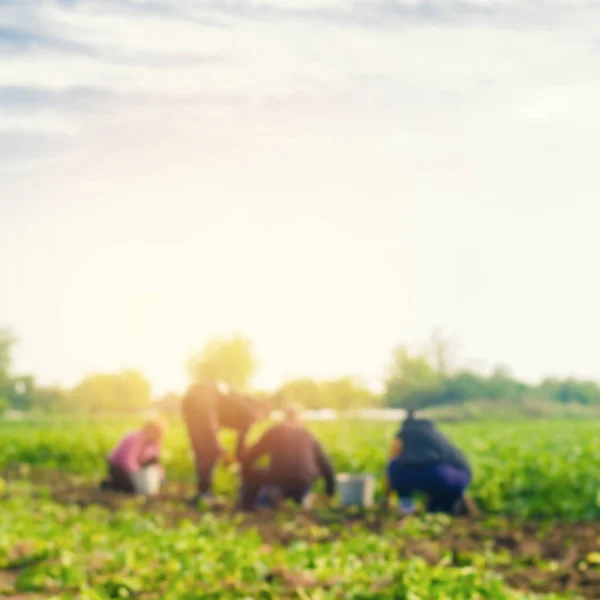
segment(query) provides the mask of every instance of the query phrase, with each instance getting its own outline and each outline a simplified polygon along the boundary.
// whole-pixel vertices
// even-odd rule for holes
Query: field
[[[182,428],[175,424],[165,444],[165,462],[170,483],[164,494],[154,500],[130,499],[96,490],[105,470],[105,457],[114,442],[134,424],[106,419],[0,423],[0,468],[2,472],[2,517],[0,521],[0,593],[13,599],[54,598],[124,598],[355,599],[419,599],[600,598],[600,445],[596,422],[574,421],[453,425],[443,428],[472,458],[476,476],[472,492],[484,514],[476,520],[417,516],[405,519],[377,510],[360,513],[322,505],[309,514],[287,509],[277,514],[238,515],[232,511],[236,474],[223,469],[217,474],[217,490],[227,501],[218,512],[192,508],[183,501],[193,492],[189,451]],[[387,445],[395,427],[370,423],[340,422],[312,426],[331,454],[338,471],[382,473]]]

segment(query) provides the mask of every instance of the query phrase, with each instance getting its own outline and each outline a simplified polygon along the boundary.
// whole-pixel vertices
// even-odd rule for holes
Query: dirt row
[[[563,523],[548,524],[481,518],[475,519],[460,518],[425,539],[397,535],[398,551],[404,557],[420,556],[430,564],[436,564],[449,555],[453,565],[477,564],[478,557],[487,556],[493,570],[503,575],[509,585],[517,589],[545,593],[575,593],[589,599],[600,599],[600,522],[567,524]],[[246,514],[241,527],[257,529],[266,544],[278,544],[287,545],[296,540],[305,539],[314,542],[328,542],[338,538],[351,527],[358,525],[379,534],[404,527],[407,522],[388,512],[352,513],[340,510],[317,510],[290,514],[290,519],[294,518],[294,528],[286,527],[285,519],[279,518],[268,512]],[[105,492],[60,473],[46,473],[30,474],[32,483],[49,485],[54,500],[59,503],[79,506],[102,505],[113,512],[131,501],[124,495]],[[185,501],[194,492],[190,486],[182,483],[171,483],[165,492],[157,497],[144,500],[138,504],[139,511],[162,514],[167,525],[174,525],[183,518],[195,520],[200,518],[202,512]],[[2,474],[7,479],[23,479],[23,473],[6,471]],[[227,503],[214,509],[226,515],[234,510]],[[500,557],[495,564],[493,557]]]

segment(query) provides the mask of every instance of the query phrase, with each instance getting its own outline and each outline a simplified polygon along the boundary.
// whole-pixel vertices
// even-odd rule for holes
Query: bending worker
[[[318,441],[301,422],[299,406],[286,409],[283,423],[274,426],[268,430],[256,444],[245,452],[242,459],[242,486],[240,504],[242,509],[250,509],[256,506],[274,505],[279,500],[290,499],[301,505],[308,495],[313,484],[321,477],[325,478],[327,495],[331,497],[335,492],[335,481],[333,468]],[[271,462],[267,468],[257,468],[253,464],[263,456],[267,456]]]
[[[164,482],[164,471],[160,464],[161,442],[165,434],[167,427],[166,423],[160,418],[152,418],[146,422],[143,427],[125,436],[114,449],[111,453],[108,462],[109,471],[108,478],[101,482],[101,489],[118,491],[128,493],[135,493],[135,487],[134,478],[139,471],[149,465],[156,465],[159,469],[161,478]]]
[[[195,460],[198,494],[194,500],[211,495],[212,489],[214,468],[219,458],[229,463],[239,459],[245,447],[245,439],[251,426],[266,416],[268,409],[266,403],[260,403],[252,398],[231,393],[222,394],[213,382],[191,385],[182,401],[182,415],[187,428]],[[218,438],[220,428],[233,429],[237,434],[235,458],[230,455],[221,447]]]
[[[427,512],[441,512],[452,514],[465,510],[464,494],[471,481],[472,475],[470,466],[464,454],[442,434],[431,420],[416,418],[411,410],[393,441],[387,471],[387,497],[394,490],[400,498],[404,509],[411,510],[410,501],[414,493],[422,493],[428,497]]]

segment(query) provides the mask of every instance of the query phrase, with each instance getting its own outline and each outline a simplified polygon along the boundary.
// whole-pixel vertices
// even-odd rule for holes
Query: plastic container
[[[136,493],[144,495],[155,495],[160,491],[161,481],[161,470],[155,465],[150,465],[131,475]]]
[[[355,506],[367,508],[373,506],[374,502],[375,488],[375,477],[371,475],[353,475],[344,473],[337,476],[337,482],[342,506],[345,507]]]

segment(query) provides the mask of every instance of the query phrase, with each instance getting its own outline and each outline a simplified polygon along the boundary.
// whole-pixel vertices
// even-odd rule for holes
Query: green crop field
[[[484,514],[478,519],[415,516],[402,520],[391,511],[344,511],[334,506],[320,506],[308,514],[287,508],[278,514],[237,515],[226,505],[217,512],[189,507],[184,501],[193,491],[192,463],[182,425],[173,424],[165,442],[164,460],[170,484],[160,498],[130,499],[96,490],[105,469],[105,458],[115,441],[136,423],[115,419],[0,423],[0,467],[3,473],[0,530],[0,594],[14,598],[214,598],[383,599],[544,598],[600,597],[600,443],[595,422],[575,421],[452,425],[443,428],[472,458],[475,477],[471,492]],[[337,470],[381,475],[394,425],[352,422],[311,424],[332,457]],[[216,489],[230,504],[235,497],[236,473],[219,468]]]

